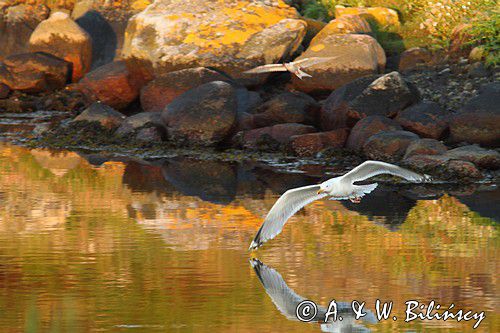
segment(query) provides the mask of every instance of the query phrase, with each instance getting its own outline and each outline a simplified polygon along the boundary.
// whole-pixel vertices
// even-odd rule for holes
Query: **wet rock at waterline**
[[[45,91],[50,91],[63,88],[70,79],[71,68],[71,64],[64,60],[43,52],[36,52],[14,55],[6,58],[0,66],[0,82],[6,85],[12,90],[16,90],[29,93],[37,93]]]
[[[289,148],[296,156],[314,156],[321,151],[332,148],[343,148],[349,133],[349,129],[345,128],[326,132],[297,135],[290,138]]]
[[[360,77],[383,72],[386,62],[385,54],[383,49],[373,37],[367,35],[357,34],[336,35],[330,34],[314,38],[305,52],[294,60],[317,57],[324,58],[331,58],[331,60],[323,62],[308,67],[303,70],[312,76],[301,79],[292,76],[292,82],[295,89],[308,93],[328,92],[338,88]]]
[[[162,112],[166,105],[185,92],[202,84],[214,81],[222,81],[231,82],[230,78],[222,73],[203,67],[196,67],[170,72],[158,77],[143,87],[140,94],[141,105],[144,111],[149,112]]]
[[[238,104],[236,90],[231,84],[220,81],[214,81],[197,87],[186,92],[167,105],[161,115],[169,136],[174,143],[203,146],[208,146],[215,145],[226,139],[236,127]]]
[[[407,131],[383,131],[385,132],[380,132],[370,137],[363,146],[363,151],[366,156],[371,159],[380,160],[390,162],[395,162],[401,159],[404,155],[408,146],[413,142],[419,139],[418,135]]]
[[[80,90],[91,99],[96,101],[100,101],[116,109],[123,109],[133,102],[139,96],[139,92],[144,82],[141,76],[137,73],[123,61],[116,61],[100,67],[86,74],[83,78],[77,85],[78,89]]]
[[[122,58],[138,62],[156,75],[180,69],[203,66],[216,68],[225,72],[235,78],[243,78],[255,82],[261,82],[267,76],[248,76],[241,73],[245,70],[267,63],[274,63],[291,55],[298,49],[306,31],[306,24],[295,9],[280,1],[273,2],[261,0],[254,1],[244,0],[231,0],[223,2],[210,2],[209,6],[205,1],[197,0],[186,2],[159,0],[154,3],[130,19],[125,36]]]
[[[402,127],[395,121],[389,118],[382,116],[369,116],[364,118],[357,122],[355,126],[353,127],[347,140],[346,147],[353,150],[358,151],[362,151],[364,145],[369,138],[374,135],[380,132],[387,131],[402,130]]]
[[[448,128],[449,119],[451,115],[450,113],[444,110],[435,102],[423,101],[414,105],[413,105],[402,111],[400,111],[395,119],[404,129],[411,131],[423,137],[437,139],[443,138],[445,132]]]
[[[317,130],[312,126],[301,124],[289,123],[287,124],[282,124],[239,132],[233,139],[234,143],[239,147],[251,149],[270,150],[275,150],[280,149],[281,145],[289,143],[293,136],[317,132]]]
[[[72,121],[77,121],[98,122],[102,126],[108,129],[113,129],[118,127],[122,124],[126,117],[122,114],[109,106],[102,103],[94,103],[86,109]]]
[[[404,159],[408,158],[415,155],[444,155],[447,151],[447,147],[441,142],[434,139],[424,138],[425,139],[420,139],[412,142],[408,147],[405,152]]]
[[[152,127],[164,127],[163,123],[161,119],[161,112],[142,112],[128,117],[121,123],[120,127],[116,130],[115,135],[127,135],[134,132],[143,127],[149,126]]]
[[[72,81],[77,82],[83,75],[89,71],[92,59],[92,41],[89,35],[70,18],[68,14],[61,12],[54,12],[48,19],[41,22],[32,33],[29,40],[29,47],[32,52],[39,51],[49,53],[72,63]]]
[[[449,150],[447,154],[450,158],[454,158],[463,160],[471,162],[481,168],[487,169],[496,170],[500,168],[500,153],[494,150],[485,149],[477,145],[468,145]]]

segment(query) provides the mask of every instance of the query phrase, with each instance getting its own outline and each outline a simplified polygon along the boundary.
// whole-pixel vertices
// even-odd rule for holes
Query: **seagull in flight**
[[[243,73],[250,74],[262,73],[277,72],[284,72],[288,71],[293,74],[297,76],[301,80],[305,77],[312,77],[311,75],[303,71],[302,72],[302,68],[306,68],[317,64],[335,59],[337,57],[315,57],[311,58],[305,58],[297,61],[279,64],[270,64],[259,66],[249,70],[248,70]]]
[[[280,233],[287,220],[304,206],[314,201],[327,197],[331,200],[349,200],[355,203],[359,203],[364,195],[370,193],[376,188],[378,184],[374,183],[363,185],[356,185],[353,183],[362,181],[381,174],[387,174],[397,176],[412,182],[425,182],[430,180],[429,175],[422,175],[395,165],[378,161],[366,161],[344,175],[339,177],[332,178],[320,184],[301,187],[288,190],[278,199],[269,212],[251,244],[248,250],[255,250],[267,241],[272,239]]]

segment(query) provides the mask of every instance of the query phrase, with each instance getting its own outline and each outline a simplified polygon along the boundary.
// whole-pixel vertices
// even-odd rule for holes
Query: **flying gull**
[[[327,197],[331,200],[350,200],[355,203],[359,203],[364,195],[370,193],[377,187],[377,183],[362,185],[353,184],[381,174],[388,174],[400,177],[412,182],[422,182],[430,180],[429,175],[421,175],[412,171],[388,163],[377,161],[366,161],[344,175],[339,177],[332,178],[318,185],[312,185],[291,189],[287,191],[278,199],[269,212],[251,244],[249,250],[257,249],[264,243],[279,234],[287,220],[299,210],[306,205],[316,200]]]
[[[288,71],[297,76],[301,80],[305,77],[313,77],[302,70],[302,68],[306,68],[317,64],[335,59],[337,57],[315,57],[311,58],[307,58],[292,62],[285,63],[279,64],[270,64],[259,66],[249,70],[248,70],[243,73],[250,74],[264,73],[275,72],[284,72]]]

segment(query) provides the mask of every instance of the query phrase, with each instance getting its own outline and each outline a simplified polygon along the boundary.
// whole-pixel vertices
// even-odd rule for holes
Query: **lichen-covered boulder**
[[[432,54],[428,49],[419,47],[415,47],[404,51],[400,54],[398,68],[401,72],[413,70],[419,68],[424,68],[431,65],[432,59]]]
[[[30,50],[34,52],[39,51],[49,53],[66,60],[73,64],[72,73],[72,78],[73,82],[77,81],[86,73],[90,70],[92,58],[92,41],[90,36],[70,18],[68,14],[61,12],[54,12],[48,19],[41,22],[32,33],[29,40]]]
[[[485,149],[477,145],[468,145],[449,150],[447,154],[450,158],[454,158],[463,160],[471,162],[478,166],[482,168],[496,170],[500,168],[500,153],[494,150]]]
[[[434,139],[424,138],[425,139],[420,139],[413,142],[407,147],[406,152],[404,156],[404,160],[408,158],[415,155],[442,155],[446,153],[447,147],[441,142]]]
[[[313,39],[305,52],[294,60],[301,60],[307,58],[329,58],[330,60],[314,64],[302,69],[313,77],[304,77],[302,80],[295,76],[292,77],[293,86],[299,91],[316,93],[330,91],[338,88],[356,79],[367,75],[379,73],[383,71],[386,63],[386,59],[384,51],[378,42],[372,37],[368,35],[358,34],[347,34],[343,35],[333,34],[321,34]]]
[[[243,75],[242,71],[259,65],[276,62],[288,56],[297,50],[306,32],[306,23],[301,20],[297,11],[280,0],[269,1],[263,0],[190,1],[158,0],[130,19],[126,32],[122,57],[141,65],[151,73],[160,74],[175,70],[199,66],[216,68],[225,72],[236,78],[246,77],[251,79],[256,76]]]
[[[400,25],[398,13],[394,10],[389,8],[381,7],[350,7],[336,6],[335,11],[335,18],[341,17],[345,15],[358,15],[366,19],[374,22],[378,25],[382,27],[390,27],[388,26],[396,27]]]
[[[223,74],[214,70],[203,67],[197,67],[174,71],[158,77],[143,87],[140,94],[141,105],[144,111],[149,112],[162,112],[165,106],[183,93],[202,84],[214,81],[231,81],[230,78]]]
[[[169,138],[176,143],[186,145],[209,146],[215,145],[226,139],[235,127],[237,118],[237,109],[238,105],[237,100],[236,90],[231,84],[220,81],[214,81],[200,86],[190,90],[183,94],[167,105],[162,114],[162,119],[167,128]]]

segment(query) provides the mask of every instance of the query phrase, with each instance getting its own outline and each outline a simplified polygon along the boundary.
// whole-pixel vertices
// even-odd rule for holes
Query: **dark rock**
[[[10,87],[10,89],[33,93],[52,90],[59,89],[65,86],[69,79],[71,71],[71,64],[64,60],[42,52],[35,52],[15,55],[8,57],[3,61],[4,65],[0,67],[0,82]]]
[[[166,105],[185,92],[191,89],[206,83],[216,81],[224,81],[229,82],[232,80],[227,76],[214,70],[202,67],[191,68],[170,72],[158,77],[143,87],[140,94],[141,105],[144,111],[149,112],[162,112]]]
[[[428,173],[436,173],[436,171],[441,170],[447,163],[451,159],[445,155],[422,155],[418,154],[420,155],[415,155],[405,158],[402,163],[410,169]]]
[[[470,178],[475,179],[482,178],[482,174],[473,163],[458,159],[453,159],[446,155],[415,155],[403,160],[403,165],[404,165],[411,169],[435,175],[444,180],[451,179],[466,179]]]
[[[99,122],[101,126],[109,129],[113,129],[119,127],[126,118],[124,115],[110,107],[102,103],[96,102],[98,103],[94,103],[86,109],[79,115],[73,121],[78,121]]]
[[[352,127],[354,123],[348,123],[347,113],[349,109],[349,103],[355,99],[359,95],[379,76],[375,75],[371,75],[357,79],[333,91],[325,101],[320,111],[320,122],[319,126],[321,129],[326,131],[341,128],[348,127],[346,126]]]
[[[166,139],[167,135],[165,130],[163,127],[157,126],[149,126],[147,127],[143,127],[139,129],[138,130],[135,137],[136,140],[145,142],[154,143],[160,142]]]
[[[162,173],[166,181],[168,182],[184,195],[192,196],[196,196],[206,201],[221,204],[226,204],[232,201],[236,195],[237,185],[237,181],[236,170],[231,164],[217,161],[206,161],[183,158],[171,159],[162,166]]]
[[[3,83],[0,83],[0,99],[4,99],[8,97],[10,93],[10,87]],[[0,72],[1,74],[1,70]]]
[[[439,141],[432,139],[424,138],[426,139],[420,139],[413,142],[409,145],[404,156],[404,160],[408,158],[415,155],[441,155],[446,154],[447,148],[444,144]]]
[[[319,109],[319,104],[311,97],[303,93],[284,92],[266,102],[257,109],[253,117],[253,124],[257,127],[263,127],[286,123],[298,123],[314,125],[316,116]]]
[[[245,148],[257,149],[275,144],[274,148],[282,144],[286,144],[290,141],[292,136],[313,133],[317,130],[312,126],[300,124],[290,123],[288,124],[282,124],[245,131],[239,132],[236,139],[238,144]]]
[[[450,114],[442,109],[437,103],[428,101],[423,101],[402,111],[400,111],[395,119],[404,129],[411,131],[423,137],[437,139],[441,139],[447,129],[450,116]]]
[[[400,56],[398,69],[402,72],[412,70],[429,66],[432,60],[432,55],[430,51],[425,48],[416,47],[403,51]]]
[[[353,100],[349,104],[347,115],[350,119],[358,120],[371,115],[381,115],[389,117],[394,117],[398,112],[419,101],[420,97],[418,90],[411,84],[405,81],[398,72],[392,72],[375,80],[359,95]]]
[[[375,134],[380,132],[387,131],[402,130],[402,127],[395,121],[389,118],[382,116],[369,116],[358,121],[351,131],[346,144],[346,147],[353,150],[360,151],[362,150],[364,145],[369,138]]]
[[[387,131],[385,132],[380,132],[372,136],[368,139],[363,147],[363,153],[371,159],[388,161],[389,162],[395,162],[401,159],[405,153],[408,146],[414,141],[419,139],[418,135],[405,131]]]
[[[500,168],[500,153],[494,150],[488,150],[481,147],[477,145],[469,145],[453,149],[448,151],[447,156],[458,159],[468,161],[473,163],[481,168],[496,170]]]
[[[462,178],[466,178],[479,179],[483,177],[482,173],[481,173],[473,163],[467,161],[459,160],[450,160],[446,167],[447,174],[451,177]]]
[[[143,84],[143,78],[134,71],[128,68],[127,64],[123,61],[115,61],[100,67],[86,74],[79,83],[80,89],[90,98],[96,101],[100,101],[117,109],[123,109],[133,102],[139,95],[139,91]]]
[[[490,74],[488,70],[482,62],[478,62],[471,64],[468,70],[468,75],[472,78],[481,78],[486,77]]]
[[[157,112],[143,112],[126,118],[122,123],[115,133],[117,135],[127,135],[133,132],[142,127],[149,125],[153,125],[159,127],[163,127],[163,123],[161,119],[161,113]]]
[[[313,133],[309,134],[297,135],[292,137],[289,145],[291,150],[298,156],[314,156],[321,151],[330,148],[342,148],[344,145],[350,130],[346,128],[344,129],[339,129],[327,132]]]
[[[450,141],[455,142],[462,142],[475,143],[483,145],[496,147],[500,146],[500,83],[492,83],[482,87],[479,95],[469,100],[459,113],[451,117],[449,126],[450,130]]]
[[[235,90],[233,86],[225,82],[219,81],[214,81],[200,86],[190,90],[181,95],[168,105],[162,113],[162,118],[167,128],[169,137],[175,142],[185,144],[207,146],[214,145],[221,142],[229,136],[236,125],[237,107],[237,99]]]

